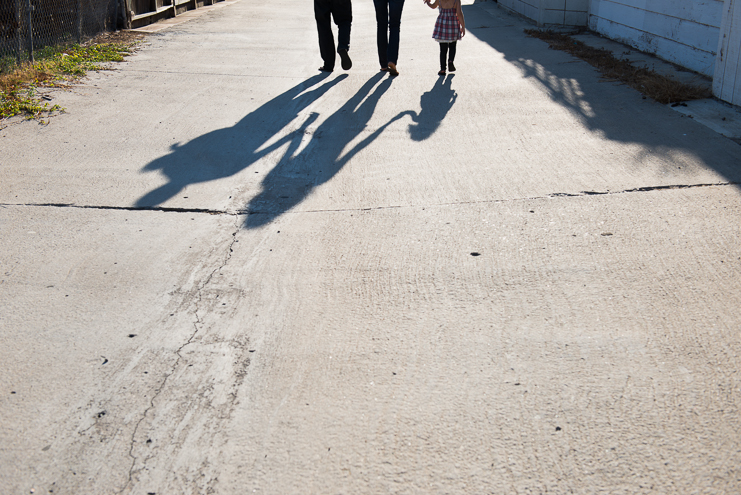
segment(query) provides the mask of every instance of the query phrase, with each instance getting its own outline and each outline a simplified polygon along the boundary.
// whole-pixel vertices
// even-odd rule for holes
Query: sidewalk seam
[[[614,195],[656,191],[689,189],[713,187],[736,186],[741,185],[741,182],[733,181],[729,182],[691,184],[682,184],[640,187],[616,191],[581,191],[577,193],[552,193],[547,195],[506,199],[495,199],[441,203],[418,205],[396,205],[335,209],[301,210],[293,213],[310,213],[333,212],[366,211],[389,209],[448,206],[475,204],[502,203],[571,197],[569,198],[608,195]],[[68,203],[0,203],[0,208],[11,207],[43,207],[132,211],[140,211],[182,213],[237,216],[244,215],[267,214],[272,212],[264,211],[243,209],[235,210],[225,210],[201,208],[154,207],[136,207],[93,205],[79,205]]]

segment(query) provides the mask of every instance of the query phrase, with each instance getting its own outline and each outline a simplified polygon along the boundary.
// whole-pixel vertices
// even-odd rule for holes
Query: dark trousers
[[[314,0],[314,9],[317,26],[319,44],[321,56],[324,62],[324,67],[330,70],[334,68],[336,56],[334,38],[331,25],[331,18],[338,27],[338,37],[337,50],[349,50],[351,25],[352,19],[352,7],[351,0]]]
[[[440,47],[440,65],[442,70],[446,70],[446,57],[449,62],[453,62],[455,58],[456,50],[456,41],[448,43],[439,43]],[[449,52],[449,57],[447,56]]]
[[[377,42],[379,61],[382,68],[387,67],[389,62],[396,64],[398,59],[401,17],[404,4],[404,0],[374,0],[377,24]]]

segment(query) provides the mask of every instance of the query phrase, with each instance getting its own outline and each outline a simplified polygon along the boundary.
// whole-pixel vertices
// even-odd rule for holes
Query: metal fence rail
[[[118,22],[119,0],[0,0],[0,67],[33,59],[33,51],[46,46],[74,42],[80,42],[86,37],[93,36],[102,32],[115,30]]]

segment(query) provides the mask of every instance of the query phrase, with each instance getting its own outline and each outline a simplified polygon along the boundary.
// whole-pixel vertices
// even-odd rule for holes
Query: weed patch
[[[708,98],[712,96],[709,90],[703,87],[685,84],[646,68],[635,67],[631,62],[614,57],[610,51],[603,49],[591,47],[569,36],[548,31],[542,31],[532,29],[524,31],[529,35],[547,42],[550,48],[567,52],[585,61],[599,70],[605,78],[620,81],[660,103],[665,104]]]
[[[55,46],[42,48],[34,53],[35,63],[15,64],[14,61],[0,60],[0,120],[19,115],[23,115],[31,119],[40,119],[53,113],[63,111],[58,105],[50,105],[38,91],[43,88],[64,86],[91,71],[104,70],[110,68],[108,64],[123,61],[126,55],[130,54],[135,47],[137,39],[132,37],[122,40],[110,40],[111,36],[97,37],[84,45]]]

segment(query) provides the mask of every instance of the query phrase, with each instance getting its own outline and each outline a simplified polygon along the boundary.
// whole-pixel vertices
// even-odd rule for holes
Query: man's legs
[[[352,7],[351,0],[335,0],[332,12],[335,24],[338,26],[338,50],[349,50],[350,44],[350,38],[352,18]]]
[[[332,0],[314,0],[315,19],[316,19],[320,53],[324,63],[323,69],[330,71],[334,69],[336,55],[335,54],[335,47],[331,24]]]
[[[352,17],[352,7],[351,0],[334,0],[333,12],[333,16],[335,23],[338,27],[338,38],[337,51],[340,55],[342,62],[342,69],[349,70],[352,65],[348,52],[350,45],[350,40]]]

